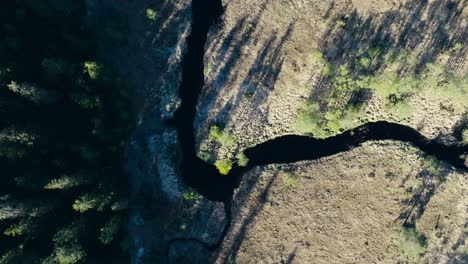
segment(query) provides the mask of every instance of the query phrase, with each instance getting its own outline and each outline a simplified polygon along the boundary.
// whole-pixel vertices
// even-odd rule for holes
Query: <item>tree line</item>
[[[13,1],[2,1],[0,11],[0,234],[0,263],[113,263],[128,262],[126,253],[129,243],[126,236],[127,178],[122,168],[124,151],[131,116],[125,83],[109,65],[99,59],[97,34],[86,23],[85,1],[65,0],[17,0]]]

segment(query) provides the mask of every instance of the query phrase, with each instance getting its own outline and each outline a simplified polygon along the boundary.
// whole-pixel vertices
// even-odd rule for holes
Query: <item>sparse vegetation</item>
[[[324,138],[354,127],[361,123],[359,119],[361,116],[362,105],[359,104],[346,106],[344,110],[337,108],[332,108],[326,112],[321,112],[319,105],[315,103],[311,103],[303,106],[298,116],[295,127],[299,132],[312,135],[318,138]]]
[[[426,239],[424,235],[418,233],[416,229],[411,227],[402,227],[395,235],[392,240],[392,248],[397,258],[401,261],[408,261],[411,263],[420,263],[422,255],[427,251],[427,243]]]
[[[424,169],[428,172],[435,176],[436,176],[440,175],[442,168],[441,170],[441,166],[440,161],[439,161],[434,157],[430,156],[426,156],[423,160],[422,164]]]
[[[410,63],[410,55],[403,56],[404,52],[399,53],[395,52],[384,53],[382,48],[376,46],[371,48],[366,52],[359,50],[351,54],[355,59],[349,64],[334,65],[324,59],[322,53],[316,51],[311,55],[312,59],[324,65],[322,69],[322,77],[331,79],[331,89],[316,102],[310,102],[303,105],[297,117],[295,127],[298,132],[314,135],[319,138],[327,137],[354,127],[360,124],[360,120],[365,119],[365,115],[362,111],[365,102],[353,102],[348,99],[366,89],[374,92],[376,96],[385,98],[387,113],[394,113],[399,120],[411,117],[418,110],[408,102],[408,98],[422,91],[431,90],[433,94],[438,94],[462,105],[468,105],[468,76],[458,76],[454,73],[446,69],[440,64],[427,64],[421,73],[403,76],[396,73],[397,65]],[[383,71],[376,73],[371,69],[374,61],[389,63]]]
[[[300,177],[296,174],[288,172],[284,172],[286,173],[282,173],[281,176],[283,183],[287,186],[291,187],[296,185],[299,181]]]

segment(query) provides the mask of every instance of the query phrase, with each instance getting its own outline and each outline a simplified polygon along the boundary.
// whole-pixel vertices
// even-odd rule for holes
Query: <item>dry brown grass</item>
[[[311,162],[302,162],[291,165],[271,166],[257,169],[245,176],[242,184],[234,199],[233,225],[216,259],[217,264],[230,258],[239,264],[246,263],[396,263],[400,261],[419,264],[424,259],[430,263],[439,263],[439,259],[461,260],[467,247],[463,239],[467,237],[465,227],[468,222],[466,189],[468,185],[464,175],[441,166],[448,178],[443,184],[433,175],[425,175],[421,153],[408,145],[386,141],[382,142],[370,142],[353,150]],[[423,244],[419,245],[419,237],[411,237],[411,232],[403,232],[402,225],[410,215],[408,223],[415,224],[417,232],[427,237],[427,251],[427,256],[419,256],[426,248]],[[297,175],[293,184],[283,180],[284,174]],[[436,192],[427,192],[431,184]]]

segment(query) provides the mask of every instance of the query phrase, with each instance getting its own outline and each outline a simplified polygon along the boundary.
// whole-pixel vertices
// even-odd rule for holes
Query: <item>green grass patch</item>
[[[400,119],[404,119],[410,117],[416,112],[416,108],[405,102],[401,101],[399,101],[391,107],[391,111],[395,112]]]

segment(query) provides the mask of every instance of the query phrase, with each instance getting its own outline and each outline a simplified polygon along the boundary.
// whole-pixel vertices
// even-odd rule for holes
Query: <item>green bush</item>
[[[247,165],[249,161],[249,160],[245,155],[244,153],[240,153],[236,155],[237,164],[241,167],[243,167],[247,166]]]
[[[403,227],[394,236],[392,240],[392,247],[394,252],[400,261],[408,261],[418,263],[421,261],[421,257],[427,250],[427,241],[425,236],[417,232],[415,228],[411,228]]]
[[[216,164],[214,164],[220,173],[220,174],[225,175],[227,175],[232,168],[233,162],[228,160],[219,160],[214,163]]]
[[[321,71],[321,76],[326,77],[332,76],[331,75],[333,71],[333,67],[332,64],[331,64],[327,62],[326,62],[323,67]]]
[[[89,194],[84,194],[86,195],[83,195],[79,198],[75,200],[72,207],[76,211],[83,213],[87,211],[96,207],[99,201],[98,201],[97,197],[94,196]]]
[[[55,256],[54,260],[60,264],[73,264],[77,263],[85,258],[86,254],[81,245],[77,244],[78,243],[73,243],[73,244],[56,248],[54,256]]]
[[[188,201],[192,201],[197,199],[199,196],[198,192],[194,189],[189,187],[183,192],[183,196],[184,200]]]
[[[436,157],[430,156],[426,156],[423,160],[422,165],[424,169],[430,173],[435,176],[440,175],[441,171],[442,171],[440,161],[435,158]]]
[[[211,154],[209,152],[205,151],[201,151],[198,153],[198,157],[206,162],[208,162],[211,158]]]
[[[25,234],[31,232],[34,227],[32,221],[28,219],[24,219],[19,222],[12,225],[4,231],[4,234],[8,236],[20,236]]]
[[[359,66],[363,69],[368,69],[370,67],[371,63],[372,62],[370,58],[366,57],[363,57],[359,59]]]
[[[300,177],[298,175],[291,173],[282,173],[281,176],[282,180],[284,184],[290,187],[295,186],[299,181]]]
[[[78,174],[68,175],[63,175],[62,177],[55,179],[50,180],[50,182],[45,185],[43,189],[67,189],[79,186],[87,182],[86,178],[87,177],[80,173],[76,173]]]
[[[422,82],[419,77],[406,77],[402,78],[393,73],[386,72],[369,78],[369,87],[375,91],[377,95],[387,98],[392,94],[399,99],[409,95],[413,94],[418,91],[421,87]]]
[[[210,128],[209,135],[210,140],[216,141],[224,147],[232,147],[237,144],[237,139],[232,135],[228,132],[223,130],[219,127],[216,125],[214,125]]]
[[[149,7],[146,11],[146,16],[149,20],[153,20],[153,21],[157,19],[157,12],[154,10],[150,8]]]
[[[73,208],[76,211],[83,213],[91,209],[95,209],[98,211],[103,211],[111,202],[113,194],[112,192],[110,193],[100,192],[102,193],[86,193],[82,195],[77,199],[74,201]]]
[[[326,135],[323,129],[323,121],[320,115],[320,107],[318,103],[309,103],[302,105],[295,124],[295,129],[299,132],[305,134],[312,134],[313,136],[321,138],[326,136]]]
[[[92,61],[86,61],[88,62],[84,62],[83,66],[84,70],[84,72],[88,74],[89,77],[94,80],[98,78],[99,74],[101,71],[101,66],[96,63],[98,62]]]
[[[111,243],[114,239],[118,231],[121,224],[121,220],[119,216],[114,216],[110,218],[100,230],[99,240],[105,245]]]
[[[462,133],[462,143],[464,144],[468,144],[468,128],[467,128],[463,130]]]

